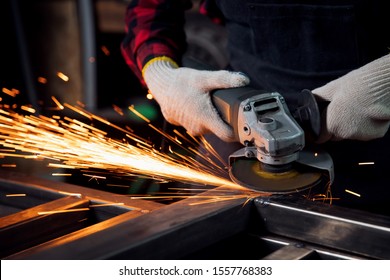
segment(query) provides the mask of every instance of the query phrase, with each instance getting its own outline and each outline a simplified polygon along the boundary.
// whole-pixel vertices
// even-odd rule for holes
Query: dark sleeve
[[[157,56],[167,56],[180,63],[181,57],[185,50],[186,46],[184,27],[184,11],[192,7],[191,0],[132,0],[127,8],[125,21],[126,25],[126,35],[121,45],[122,54],[127,64],[138,77],[144,85],[144,83],[141,72],[144,65],[151,59]]]

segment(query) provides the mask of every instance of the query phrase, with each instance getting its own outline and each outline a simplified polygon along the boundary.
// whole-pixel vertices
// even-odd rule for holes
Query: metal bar
[[[260,216],[264,229],[271,233],[315,244],[372,258],[383,259],[390,259],[390,218],[383,216],[357,210],[344,208],[316,202],[294,197],[275,197],[266,198],[259,198],[255,200],[256,209]]]
[[[367,259],[360,256],[349,254],[345,252],[340,251],[336,251],[328,248],[316,246],[315,244],[309,244],[298,241],[293,239],[276,236],[264,235],[266,236],[257,236],[257,242],[260,242],[261,246],[267,254],[260,257],[263,259],[269,257],[269,259],[273,258],[274,259],[287,259],[282,256],[272,256],[273,252],[276,252],[282,249],[286,246],[292,246],[301,248],[305,248],[316,252],[315,256],[313,255],[310,257],[316,257],[316,259],[335,260],[346,260]]]
[[[297,244],[293,244],[291,245],[287,245],[263,258],[263,260],[298,260],[316,258],[315,256],[316,254],[315,250],[306,248],[305,247],[297,246]]]
[[[89,205],[89,201],[84,198],[69,196],[44,204],[4,217],[0,218],[0,257],[3,257],[65,234],[81,228],[86,225],[84,221],[88,219]]]
[[[93,111],[97,109],[96,74],[96,59],[95,20],[93,14],[93,6],[91,0],[78,0],[80,28],[82,47],[83,82],[84,100],[87,109],[93,112]]]
[[[245,230],[249,221],[251,203],[245,203],[246,199],[223,200],[219,202],[195,204],[199,199],[193,198],[180,201],[136,218],[130,220],[127,213],[90,227],[24,251],[9,257],[13,259],[136,259],[177,259]],[[225,189],[220,187],[221,195]],[[215,189],[211,194],[216,195]]]

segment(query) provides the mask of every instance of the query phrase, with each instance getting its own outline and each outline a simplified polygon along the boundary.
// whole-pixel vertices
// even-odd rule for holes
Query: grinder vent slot
[[[254,111],[260,116],[270,112],[275,112],[279,110],[279,106],[276,99],[274,98],[268,98],[270,99],[266,99],[254,102],[253,107],[254,107]]]

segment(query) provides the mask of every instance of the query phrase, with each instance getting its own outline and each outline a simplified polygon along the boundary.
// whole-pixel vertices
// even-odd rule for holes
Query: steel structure
[[[129,197],[60,182],[37,178],[26,175],[5,172],[1,172],[0,177],[1,206],[0,229],[0,254],[3,259],[390,259],[390,218],[388,217],[308,200],[291,195],[283,196],[258,197],[249,201],[242,199],[229,200],[213,203],[193,203],[200,199],[195,196],[167,205],[145,200],[135,200]],[[216,195],[217,190],[222,196],[225,190],[221,187],[212,191],[212,195]]]

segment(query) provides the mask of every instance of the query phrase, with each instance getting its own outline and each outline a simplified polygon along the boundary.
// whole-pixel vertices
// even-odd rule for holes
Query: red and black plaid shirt
[[[143,66],[151,59],[158,56],[167,56],[178,62],[180,61],[181,57],[185,50],[186,46],[184,28],[184,12],[192,7],[192,2],[189,0],[133,0],[128,7],[126,15],[126,36],[121,46],[122,53],[127,64],[143,83],[141,71]],[[201,0],[200,7],[200,12],[209,16],[216,22],[220,22],[221,20],[219,11],[216,6],[214,1],[208,0]]]

